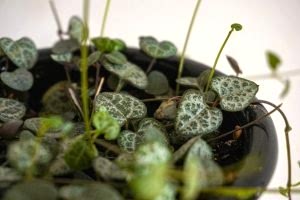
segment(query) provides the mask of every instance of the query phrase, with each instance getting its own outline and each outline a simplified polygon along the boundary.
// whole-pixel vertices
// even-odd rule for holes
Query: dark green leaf
[[[55,54],[60,54],[71,53],[79,49],[80,47],[80,46],[77,40],[75,39],[68,39],[64,40],[61,40],[54,44],[53,49],[52,47],[52,52]]]
[[[86,139],[85,135],[80,135],[73,139],[71,143],[69,145],[64,155],[64,158],[69,167],[73,169],[78,170],[86,169],[90,167],[92,163],[92,160],[97,157],[98,153],[97,149],[96,149],[95,145]]]
[[[268,51],[266,52],[267,60],[270,70],[271,68],[271,71],[276,72],[278,70],[280,63],[281,65],[281,60],[274,52]]]
[[[161,95],[167,93],[169,90],[169,83],[167,77],[162,73],[158,71],[151,71],[149,75],[148,76],[148,85],[145,90],[146,93],[154,95]]]
[[[125,55],[118,51],[114,51],[108,54],[105,54],[105,57],[110,63],[115,64],[121,65],[126,63],[127,61],[127,59]]]
[[[116,39],[112,39],[105,37],[95,37],[97,38],[93,38],[92,41],[96,48],[101,52],[105,53],[109,53],[115,51],[120,51],[126,48],[125,44],[122,40]]]

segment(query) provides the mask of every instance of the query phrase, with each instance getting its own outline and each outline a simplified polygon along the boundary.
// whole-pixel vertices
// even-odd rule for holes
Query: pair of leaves
[[[30,38],[24,37],[16,41],[11,40],[13,39],[3,37],[5,38],[0,38],[0,48],[4,53],[17,67],[27,69],[31,69],[37,61],[38,55],[37,49],[34,43]]]
[[[134,132],[127,130],[122,131],[118,139],[118,143],[120,147],[124,150],[128,152],[134,152],[140,144],[147,142],[151,142],[153,141],[160,142],[168,146],[169,141],[168,143],[167,133],[165,128],[161,123],[154,119],[150,118],[145,118],[139,123],[137,131],[138,132]]]
[[[91,40],[92,42],[99,51],[103,53],[109,53],[115,51],[121,51],[125,49],[126,47],[125,43],[122,40],[118,39],[112,39],[105,37],[96,37]]]
[[[104,138],[108,140],[113,140],[117,138],[119,134],[120,130],[120,126],[117,120],[114,119],[107,111],[105,107],[100,107],[93,117],[93,124],[97,130],[97,136],[100,134],[104,134]]]
[[[146,115],[147,111],[145,104],[138,99],[130,95],[121,93],[105,92],[99,94],[96,98],[95,103],[95,108],[96,112],[100,110],[101,110],[102,107],[105,107],[107,111],[113,118],[117,120],[120,126],[122,126],[130,120],[143,118]]]
[[[140,42],[139,44],[141,49],[149,56],[153,58],[159,59],[162,58],[167,58],[173,56],[175,56],[177,52],[177,49],[174,44],[168,41],[166,41],[158,42],[155,38],[151,37],[140,37]]]

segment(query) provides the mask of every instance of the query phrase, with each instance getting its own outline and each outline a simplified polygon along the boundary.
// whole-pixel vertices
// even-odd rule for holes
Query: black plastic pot
[[[224,138],[213,145],[215,152],[217,162],[224,167],[231,166],[235,163],[240,163],[239,168],[239,174],[241,174],[232,184],[232,186],[259,187],[265,187],[270,180],[275,168],[277,159],[277,139],[275,129],[272,121],[270,117],[266,117],[258,123],[243,131],[242,135],[238,140],[233,141],[231,136]],[[29,106],[35,109],[40,108],[40,102],[38,101],[49,86],[50,87],[55,82],[66,79],[63,67],[50,59],[50,49],[46,49],[39,52],[39,60],[36,67],[33,70],[36,80],[34,86],[30,92]],[[254,120],[259,116],[263,115],[266,111],[263,106],[257,106],[256,108],[250,107],[243,112],[234,113],[224,112],[224,122],[219,132],[225,132],[234,129],[236,125],[241,126],[249,122]],[[167,74],[170,84],[174,89],[177,75],[177,68],[179,61],[178,57],[164,60],[158,60],[153,68]],[[129,48],[125,53],[130,61],[145,69],[149,64],[151,59],[137,49]],[[187,59],[185,62],[184,76],[197,76],[209,67],[200,63]],[[75,72],[71,74],[74,80],[79,80],[79,73]],[[148,114],[152,114],[155,109],[157,108],[158,104],[152,104],[152,109],[149,110]],[[107,74],[102,68],[101,74]],[[254,159],[245,161],[245,157]],[[250,165],[253,171],[247,171]],[[223,199],[221,198],[213,198],[216,199]],[[90,73],[94,73],[92,70]]]

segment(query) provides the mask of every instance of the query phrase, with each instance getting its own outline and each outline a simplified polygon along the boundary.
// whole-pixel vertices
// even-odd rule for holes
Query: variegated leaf
[[[187,86],[195,88],[199,88],[197,78],[193,77],[182,77],[177,79],[176,78],[176,82],[181,85]]]
[[[175,122],[175,126],[177,134],[181,137],[186,139],[196,135],[203,135],[214,131],[221,125],[222,121],[222,112],[218,109],[209,107],[205,102],[204,96],[200,91],[194,90],[187,90],[184,94],[179,105]]]
[[[147,111],[145,104],[138,99],[132,96],[127,94],[118,93],[106,92],[102,92],[104,93],[100,93],[96,98],[95,105],[96,112],[97,111],[101,108],[101,106],[105,107],[112,117],[113,117],[118,121],[121,126],[125,124],[128,120],[134,119],[138,119],[142,118],[146,115]]]
[[[70,63],[72,60],[72,53],[68,52],[67,53],[57,54],[51,54],[51,58],[55,61],[61,64],[63,64]]]
[[[177,49],[174,44],[168,41],[166,41],[158,42],[155,38],[151,37],[140,37],[140,47],[145,53],[151,57],[156,58],[165,58],[170,57],[176,55],[177,51]]]
[[[38,56],[38,52],[36,47],[33,41],[26,37],[24,37],[16,41],[14,41],[9,38],[1,38],[0,41],[0,48],[9,58],[15,65],[21,68],[24,68],[29,69],[33,67],[37,60]]]
[[[140,89],[144,89],[147,87],[148,83],[147,75],[145,73],[141,68],[136,65],[132,63],[128,62],[125,63],[120,65],[111,63],[106,60],[106,61],[103,62],[105,69],[116,75],[121,79]]]
[[[0,98],[0,120],[4,122],[7,122],[11,120],[15,120],[20,119],[24,116],[26,111],[26,107],[21,103],[18,101],[10,99],[2,98]]]
[[[121,132],[118,138],[118,144],[121,148],[123,150],[130,153],[135,151],[137,147],[142,141],[142,136],[137,134],[137,133],[127,130],[125,130]]]
[[[106,158],[99,156],[93,162],[93,167],[97,175],[106,180],[115,179],[120,180],[124,180],[126,177],[126,172],[121,169],[113,162]]]
[[[33,75],[30,72],[23,68],[19,68],[12,72],[2,72],[1,74],[1,78],[2,82],[11,88],[18,91],[25,91],[29,90],[32,86],[34,81]]]
[[[72,16],[69,22],[69,25],[68,32],[71,37],[71,38],[76,39],[80,44],[82,40],[82,34],[84,25],[83,24],[82,20],[77,16]]]
[[[110,63],[115,64],[121,65],[126,63],[127,61],[127,59],[125,55],[118,51],[114,51],[108,54],[105,54],[105,57]]]
[[[224,110],[233,112],[240,111],[247,107],[253,100],[258,90],[258,85],[255,83],[251,81],[242,78],[231,76],[219,76],[212,79],[211,88],[216,91],[219,95],[221,99],[220,104],[222,109]]]

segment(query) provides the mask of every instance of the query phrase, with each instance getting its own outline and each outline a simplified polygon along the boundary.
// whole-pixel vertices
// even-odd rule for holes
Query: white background
[[[300,13],[300,0],[204,0],[201,5],[187,52],[189,57],[209,65],[213,64],[216,54],[228,31],[231,24],[235,22],[241,23],[244,28],[241,32],[234,32],[221,58],[217,68],[228,74],[233,74],[225,58],[225,54],[235,57],[239,62],[243,70],[245,77],[269,72],[265,57],[265,51],[269,49],[275,51],[281,56],[283,63],[280,70],[285,71],[295,69],[300,69],[299,63],[300,43],[300,25],[299,21]],[[129,46],[138,46],[138,37],[142,35],[151,35],[163,40],[167,39],[173,42],[181,49],[196,0],[112,0],[111,9],[107,24],[106,35],[124,39]],[[57,40],[55,23],[47,0],[0,0],[0,37],[7,36],[16,39],[25,36],[31,37],[39,47],[49,47]],[[300,158],[299,154],[300,150],[300,123],[298,122],[300,90],[299,82],[300,77],[293,76],[291,90],[289,96],[283,100],[278,98],[283,85],[273,80],[256,81],[260,85],[259,98],[272,101],[277,104],[283,102],[283,109],[288,116],[293,130],[290,135],[292,148],[293,168],[293,182],[300,181],[300,170],[297,162]],[[274,188],[286,184],[287,166],[284,135],[284,124],[278,113],[273,116],[277,131],[279,143],[279,157],[276,170],[269,187]],[[82,0],[57,0],[56,4],[64,27],[67,28],[67,21],[71,15],[81,15]],[[91,8],[90,23],[92,36],[99,36],[101,23],[105,0],[91,0]],[[286,199],[278,195],[263,195],[262,199]],[[294,195],[294,199],[300,199],[300,195]]]

